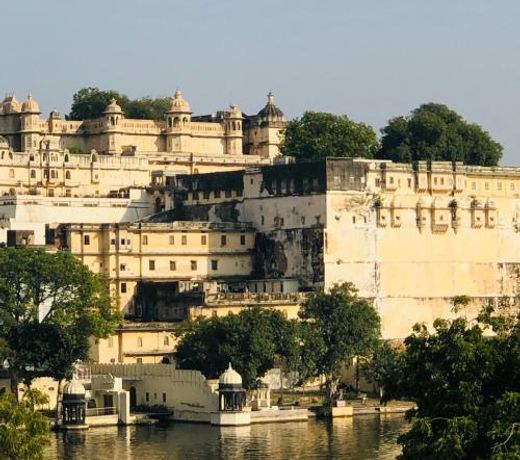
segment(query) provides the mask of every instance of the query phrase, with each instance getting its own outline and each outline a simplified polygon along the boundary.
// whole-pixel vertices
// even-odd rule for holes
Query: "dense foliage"
[[[302,116],[288,123],[281,149],[281,153],[300,159],[310,159],[314,160],[329,157],[361,157],[372,158],[379,148],[376,134],[371,126],[353,121],[344,115],[336,115],[328,113],[307,111]]]
[[[298,355],[297,336],[294,322],[288,320],[278,311],[256,308],[243,310],[236,315],[232,314],[222,317],[216,317],[209,319],[199,319],[188,326],[188,330],[182,334],[176,350],[176,361],[180,368],[200,370],[207,378],[217,378],[228,367],[228,363],[232,363],[234,369],[242,375],[244,387],[249,388],[270,369],[282,361],[289,369],[293,367]]]
[[[47,397],[36,390],[30,389],[24,395],[23,399],[18,402],[13,394],[6,392],[0,395],[0,458],[7,460],[39,460],[43,459],[43,449],[48,442],[49,432],[49,422],[43,415],[36,411],[35,407],[48,401]]]
[[[437,319],[434,325],[435,332],[431,333],[422,325],[415,326],[413,334],[405,340],[405,350],[397,360],[397,371],[387,379],[387,397],[410,397],[417,403],[417,410],[413,411],[413,422],[410,431],[402,436],[399,441],[403,446],[403,452],[400,458],[404,460],[413,459],[431,460],[438,459],[519,459],[520,453],[520,322],[504,316],[496,316],[489,306],[473,321],[461,318],[450,321]]]
[[[137,99],[131,99],[127,96],[114,90],[103,90],[93,87],[79,89],[73,96],[73,101],[70,112],[67,118],[71,120],[84,120],[102,117],[107,105],[110,103],[111,99],[115,99],[121,107],[124,113],[126,118],[135,119],[142,119],[163,120],[171,104],[171,99],[167,97],[161,98],[155,98],[145,97]]]
[[[88,357],[89,337],[103,337],[111,332],[120,319],[120,314],[110,300],[107,280],[90,272],[88,268],[70,254],[63,252],[52,253],[24,248],[0,248],[0,359],[8,361],[13,392],[18,393],[16,389],[20,377],[28,384],[34,377],[44,375],[59,380],[70,376],[72,364],[77,360],[83,360]]]
[[[407,117],[400,116],[390,120],[387,126],[382,129],[381,149],[376,153],[376,158],[387,159],[397,162],[410,162],[420,160],[428,160],[461,161],[467,164],[474,165],[492,166],[497,165],[502,155],[502,146],[491,138],[489,134],[476,124],[468,123],[460,115],[443,104],[427,103],[412,111],[411,115]]]
[[[325,396],[330,404],[337,396],[337,390],[342,366],[349,365],[355,356],[369,356],[378,345],[380,334],[380,319],[375,309],[367,300],[359,298],[353,284],[349,283],[333,286],[329,293],[315,293],[300,308],[299,316],[301,320],[302,358],[300,365],[301,378],[318,377],[324,376],[325,380]]]

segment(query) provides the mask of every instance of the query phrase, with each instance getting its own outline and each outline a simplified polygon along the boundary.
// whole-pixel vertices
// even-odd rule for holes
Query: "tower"
[[[107,106],[104,112],[104,130],[106,137],[106,152],[112,154],[121,153],[122,121],[124,117],[123,111],[114,98],[111,101]]]
[[[226,142],[226,153],[234,155],[243,154],[243,140],[242,119],[243,121],[242,113],[238,107],[239,106],[232,104],[234,105],[230,105],[230,110],[225,113],[224,118]]]
[[[39,106],[35,99],[29,94],[26,101],[22,104],[21,113],[21,124],[20,128],[21,136],[21,150],[24,151],[34,150],[38,148],[41,139],[43,134],[41,129],[40,116],[40,111]]]
[[[256,122],[253,128],[252,145],[253,143],[253,153],[266,157],[273,158],[279,155],[279,146],[282,140],[284,131],[287,125],[284,114],[275,104],[274,99],[274,94],[270,91],[267,96],[267,103],[262,110],[259,111],[256,117]]]
[[[184,99],[180,90],[176,90],[174,97],[171,102],[170,108],[166,115],[166,151],[171,152],[190,152],[191,125],[191,118],[192,112],[189,103]]]

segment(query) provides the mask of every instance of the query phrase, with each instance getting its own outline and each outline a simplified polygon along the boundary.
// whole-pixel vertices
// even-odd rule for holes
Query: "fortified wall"
[[[241,173],[242,183],[235,177],[232,182],[234,190],[225,193],[226,173],[178,177],[173,195],[177,206],[170,213],[197,220],[251,222],[257,230],[254,265],[258,275],[268,277],[290,277],[299,279],[301,286],[329,288],[334,283],[351,281],[358,287],[360,295],[373,300],[382,317],[384,337],[394,338],[407,336],[415,322],[432,323],[436,317],[451,317],[453,296],[469,295],[473,302],[465,313],[470,317],[489,299],[503,306],[513,303],[520,292],[520,169],[472,167],[446,162],[397,164],[387,161],[353,159],[329,159],[325,161],[259,168]]]

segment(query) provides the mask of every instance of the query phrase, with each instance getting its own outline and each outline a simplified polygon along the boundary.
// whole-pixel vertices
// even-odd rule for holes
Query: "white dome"
[[[84,386],[77,380],[73,379],[73,380],[67,383],[64,388],[63,393],[65,395],[85,395],[86,391]]]
[[[188,102],[184,99],[180,90],[176,90],[174,97],[171,102],[171,104],[169,112],[182,112],[191,113],[191,108]]]
[[[33,95],[29,94],[26,101],[22,104],[22,112],[29,113],[39,113],[40,111],[39,106],[37,102],[32,96]]]
[[[117,103],[115,98],[112,98],[110,102],[107,106],[105,110],[105,113],[122,113],[122,109],[121,108]]]
[[[228,368],[225,372],[220,375],[219,380],[219,384],[228,384],[241,385],[242,383],[242,378],[239,373],[234,370],[231,365],[231,363],[229,363],[229,367]]]

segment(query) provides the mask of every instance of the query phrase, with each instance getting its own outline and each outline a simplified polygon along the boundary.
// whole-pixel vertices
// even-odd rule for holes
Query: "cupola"
[[[21,111],[24,113],[29,114],[39,114],[40,112],[39,104],[37,102],[32,96],[29,92],[27,99],[22,105]]]
[[[275,105],[274,100],[274,94],[270,91],[267,96],[267,103],[263,109],[258,112],[257,117],[258,122],[284,122],[285,118],[284,113]]]
[[[189,104],[183,97],[181,91],[177,89],[171,102],[169,113],[187,113],[192,114],[191,108]]]

